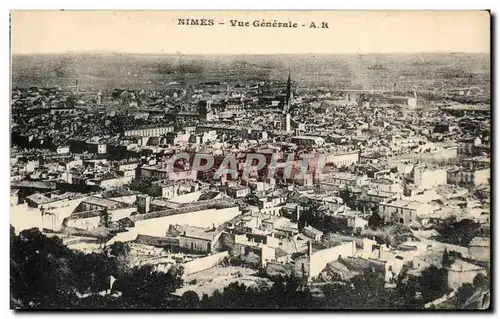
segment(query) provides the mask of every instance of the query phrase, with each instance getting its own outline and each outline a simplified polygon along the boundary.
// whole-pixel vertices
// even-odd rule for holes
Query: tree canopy
[[[120,256],[126,256],[128,252],[126,246],[120,243],[112,246],[111,250],[116,256],[110,255],[106,252],[86,254],[74,251],[65,246],[59,237],[48,237],[35,228],[23,231],[17,236],[11,227],[11,258],[10,262],[11,272],[10,280],[11,288],[11,307],[17,309],[80,309],[88,307],[97,308],[135,308],[139,309],[154,308],[169,308],[173,306],[169,302],[171,293],[182,286],[182,267],[172,266],[167,273],[155,271],[153,267],[149,265],[141,267],[129,268],[128,264],[120,263]],[[111,297],[113,292],[121,292],[121,297]],[[112,286],[113,279],[117,281]]]
[[[221,291],[216,291],[210,295],[199,296],[193,291],[186,292],[180,297],[173,296],[174,292],[183,285],[183,266],[173,265],[166,273],[157,271],[152,265],[131,268],[129,264],[123,262],[130,253],[128,246],[118,242],[102,253],[85,254],[68,249],[59,238],[46,236],[36,229],[25,230],[16,236],[11,228],[11,304],[14,309],[162,309],[174,308],[229,309],[412,309],[421,308],[424,303],[442,296],[446,287],[445,270],[432,267],[424,270],[420,279],[411,277],[399,282],[396,289],[385,289],[384,276],[380,273],[370,269],[339,285],[333,282],[309,285],[300,277],[271,277],[272,285],[247,286],[237,282],[231,283]],[[479,276],[474,282],[474,286],[484,286],[485,279]],[[422,292],[422,298],[416,299],[417,291]],[[471,294],[464,292],[462,300]]]

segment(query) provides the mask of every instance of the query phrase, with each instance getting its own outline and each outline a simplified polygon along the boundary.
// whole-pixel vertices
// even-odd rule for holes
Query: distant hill
[[[285,80],[290,68],[294,82],[298,87],[319,86],[342,88],[379,88],[390,89],[395,81],[409,87],[415,85],[430,88],[452,85],[466,85],[471,82],[489,89],[490,65],[490,57],[486,54],[443,53],[409,54],[391,54],[285,55],[239,55],[229,56],[120,54],[95,53],[91,54],[38,55],[16,55],[12,57],[12,85],[22,87],[34,85],[69,87],[78,79],[80,87],[91,89],[129,88],[140,89],[158,89],[164,87],[164,83],[175,81],[190,83],[203,81],[244,82],[250,80]],[[377,70],[369,68],[374,65],[385,66]]]

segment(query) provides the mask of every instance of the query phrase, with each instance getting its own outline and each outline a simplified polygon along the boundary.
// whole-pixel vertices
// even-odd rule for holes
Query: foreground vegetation
[[[175,265],[167,273],[157,272],[151,266],[129,267],[128,257],[129,251],[126,245],[117,243],[99,253],[85,254],[71,250],[62,244],[62,240],[56,237],[47,237],[36,229],[26,230],[16,236],[11,226],[11,277],[11,308],[18,309],[166,309],[170,308],[205,309],[354,309],[421,309],[425,303],[440,297],[445,293],[446,274],[440,269],[431,266],[419,278],[403,276],[395,289],[384,289],[384,280],[381,274],[368,271],[346,282],[326,282],[309,285],[300,278],[291,277],[287,278],[281,277],[271,278],[274,284],[270,287],[247,287],[241,284],[233,283],[226,287],[222,292],[216,291],[211,295],[198,296],[195,291],[188,291],[181,297],[176,297],[171,294],[183,285],[183,268]],[[457,299],[463,303],[474,291],[474,285],[468,285]]]

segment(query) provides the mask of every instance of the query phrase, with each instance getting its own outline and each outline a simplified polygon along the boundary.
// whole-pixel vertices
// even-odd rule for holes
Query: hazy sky
[[[432,52],[490,52],[490,20],[488,12],[482,11],[278,11],[11,11],[11,49],[13,54],[80,52],[94,51],[144,53],[225,54],[359,53]],[[297,22],[300,28],[295,29],[287,28],[230,27],[230,19],[248,21],[252,24],[254,20]],[[177,18],[203,18],[215,20],[215,26],[178,26]],[[318,26],[324,21],[328,23],[329,29],[309,29],[310,22],[316,22]]]

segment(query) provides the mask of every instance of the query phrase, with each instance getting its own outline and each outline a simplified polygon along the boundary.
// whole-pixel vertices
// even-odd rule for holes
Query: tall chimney
[[[76,91],[78,94],[78,79],[76,79],[76,84],[75,85]]]
[[[308,257],[311,258],[312,254],[312,241],[309,241],[308,244],[308,249],[307,254],[308,252]]]

